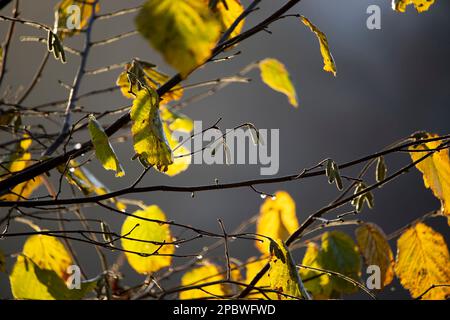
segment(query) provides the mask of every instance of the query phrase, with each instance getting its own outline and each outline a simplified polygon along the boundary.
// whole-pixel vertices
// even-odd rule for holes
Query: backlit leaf
[[[404,12],[406,11],[406,7],[410,5],[414,5],[415,8],[419,13],[424,12],[428,10],[430,6],[434,4],[435,0],[392,0],[392,7],[395,11]]]
[[[173,163],[173,158],[172,151],[167,140],[160,117],[158,106],[158,98],[149,92],[150,91],[145,89],[138,92],[131,109],[132,131],[134,143],[134,148],[142,164],[146,166],[154,166],[161,171],[167,171],[169,165]]]
[[[88,127],[91,139],[95,149],[95,153],[98,160],[102,163],[103,167],[107,170],[112,170],[116,172],[116,178],[124,175],[123,169],[109,141],[108,137],[104,131],[103,128],[97,121],[93,115],[90,115]]]
[[[197,286],[212,282],[218,281],[225,280],[224,275],[218,266],[207,261],[204,261],[201,266],[192,269],[184,274],[181,279],[181,286]],[[202,289],[204,290],[197,289],[193,289],[181,291],[178,298],[185,300],[186,299],[192,299],[207,298],[214,299],[218,296],[224,296],[227,292],[225,286],[222,284],[212,284],[214,285],[203,286]]]
[[[294,201],[288,193],[284,191],[279,191],[275,193],[275,199],[267,198],[261,207],[256,227],[256,233],[269,237],[275,240],[281,240],[285,241],[299,226],[296,214],[296,206]],[[261,238],[264,242],[258,241],[255,242],[257,248],[263,253],[269,253],[269,240]]]
[[[28,238],[25,243],[22,252],[18,257],[10,276],[10,280],[13,296],[17,299],[37,299],[41,300],[66,299],[80,299],[89,291],[93,289],[92,285],[86,283],[79,289],[69,289],[65,283],[68,277],[68,267],[73,264],[73,260],[63,244],[57,238],[45,235],[33,235]]]
[[[174,158],[173,163],[168,166],[167,170],[163,173],[169,176],[174,176],[188,169],[191,162],[191,158],[190,151],[183,145],[179,143],[177,139],[175,139],[174,134],[170,129],[168,125],[164,123],[163,125],[165,134],[168,139],[169,146],[173,150],[173,154]]]
[[[424,160],[416,164],[416,168],[423,174],[424,183],[426,188],[430,188],[436,197],[441,200],[442,206],[442,212],[448,217],[450,217],[450,161],[448,149],[442,149],[441,151],[435,152]],[[441,145],[442,141],[432,141],[420,145],[412,146],[409,148],[412,161],[416,161],[426,155],[427,151],[419,152],[422,150],[432,150],[437,148]],[[421,137],[428,139],[438,137],[438,135],[426,133]]]
[[[361,263],[358,249],[352,238],[342,232],[336,231],[323,233],[322,237],[320,251],[316,244],[309,245],[302,264],[306,266],[332,271],[339,273],[358,281],[360,276]],[[358,288],[348,281],[338,276],[312,270],[301,269],[301,276],[305,283],[306,288],[313,294],[314,298],[319,299],[336,298],[345,293],[354,293]],[[316,277],[312,281],[307,278]]]
[[[272,241],[270,246],[271,252],[270,267],[268,271],[268,275],[270,286],[273,289],[284,294],[278,294],[278,300],[288,300],[302,297],[301,282],[298,272],[288,249],[282,241],[278,240],[279,241]]]
[[[208,60],[215,45],[219,38],[221,29],[221,23],[205,1],[191,0],[180,1],[178,0],[147,0],[136,19],[137,30],[148,40],[152,46],[162,54],[167,62],[181,73],[183,78],[194,69]]]
[[[83,298],[86,294],[95,289],[97,281],[95,280],[80,283],[80,289],[69,289],[62,278],[60,278],[56,272],[52,270],[43,268],[38,265],[31,259],[23,255],[19,255],[10,276],[10,282],[12,293],[15,299],[36,300],[78,300]]]
[[[128,237],[121,239],[122,247],[126,250],[137,253],[125,252],[126,256],[133,269],[142,274],[150,274],[170,265],[172,259],[170,255],[174,253],[174,245],[170,244],[162,244],[164,243],[173,242],[169,227],[167,224],[157,222],[147,221],[134,217],[129,216],[123,223],[120,235]],[[166,221],[166,217],[163,211],[157,205],[151,205],[142,210],[135,211],[133,215],[141,218],[160,221]]]
[[[252,280],[258,273],[270,260],[270,256],[269,255],[258,258],[251,258],[247,261],[246,266],[246,278],[245,283],[249,285]],[[253,290],[249,293],[248,297],[252,299],[267,299],[269,298],[273,300],[277,299],[277,294],[273,292],[264,292],[264,294],[257,290]],[[266,272],[258,282],[257,282],[255,286],[262,289],[270,289],[270,280]]]
[[[245,10],[239,0],[226,0],[226,7],[222,1],[219,1],[213,10],[218,15],[220,20],[222,24],[222,32],[225,32],[234,22],[241,14]],[[231,39],[232,38],[239,35],[244,25],[245,19],[243,19],[237,26],[234,30],[230,35]]]
[[[56,9],[55,7],[57,21],[55,22],[57,26],[58,30],[58,35],[61,40],[66,37],[70,37],[80,33],[80,30],[84,29],[88,24],[93,12],[93,5],[95,2],[95,0],[63,0],[57,4]],[[80,23],[78,27],[73,29],[68,29],[68,19],[73,19],[73,12],[68,9],[74,5],[78,6],[80,9]],[[98,2],[94,9],[97,14],[100,10],[100,6]],[[76,21],[72,21],[71,20],[72,24]]]
[[[446,284],[450,284],[450,258],[448,249],[443,236],[428,226],[422,223],[419,223],[414,226],[406,230],[397,241],[397,255],[395,269],[396,274],[399,278],[401,283],[410,293],[412,297],[416,297],[423,293],[433,285]],[[445,299],[450,297],[450,287],[439,287],[429,291],[422,299]]]
[[[300,276],[304,283],[307,290],[313,295],[314,299],[326,299],[330,298],[333,290],[333,288],[331,280],[331,276],[322,272],[305,268],[300,268]],[[315,268],[323,269],[322,266],[320,251],[320,247],[316,243],[310,242],[307,247],[305,254],[302,261],[302,265],[310,267]]]
[[[150,63],[134,59],[133,63],[125,65],[125,70],[118,76],[116,83],[121,89],[122,94],[127,98],[134,99],[137,92],[141,90],[139,81],[153,89],[156,90],[170,79],[169,76],[157,70],[155,66]],[[183,95],[183,89],[181,85],[177,85],[161,97],[162,102],[167,103],[174,100],[179,100]],[[132,72],[131,76],[128,72]],[[133,78],[137,76],[137,79]]]
[[[0,161],[0,163],[4,163],[0,169],[0,173],[2,176],[1,180],[9,178],[11,173],[22,171],[33,163],[31,153],[27,151],[32,143],[32,139],[28,135],[24,135],[22,140],[18,143],[17,143],[13,153]],[[0,196],[0,200],[9,201],[27,200],[32,194],[42,183],[42,178],[38,176],[34,178],[19,184],[14,187],[10,193]]]
[[[329,48],[328,41],[326,35],[322,32],[304,16],[301,16],[301,20],[306,26],[310,28],[311,31],[315,33],[319,41],[321,54],[322,54],[324,65],[323,69],[326,71],[333,73],[334,76],[336,76],[336,66],[332,55]]]
[[[358,245],[367,265],[375,265],[379,267],[381,272],[381,289],[392,282],[394,275],[394,259],[393,254],[384,232],[376,225],[372,223],[366,223],[355,230],[356,238]]]
[[[289,103],[295,107],[298,107],[297,95],[289,74],[287,70],[283,64],[279,60],[268,58],[263,60],[259,63],[259,67],[261,72],[261,77],[264,83],[274,90],[280,92],[284,94],[288,97]]]
[[[185,132],[189,133],[193,131],[194,127],[194,122],[190,118],[185,115],[170,109],[164,105],[160,105],[160,116],[163,121],[167,123],[171,131],[178,131]]]

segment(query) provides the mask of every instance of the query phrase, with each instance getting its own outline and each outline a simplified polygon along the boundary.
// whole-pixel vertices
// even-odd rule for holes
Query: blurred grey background
[[[191,83],[234,74],[253,61],[271,56],[282,61],[288,69],[298,92],[300,107],[295,109],[289,105],[285,97],[261,84],[257,70],[249,75],[255,80],[248,84],[231,85],[212,97],[188,106],[183,112],[196,120],[202,120],[205,126],[222,117],[221,128],[231,128],[244,122],[252,122],[259,128],[280,128],[280,175],[296,173],[330,156],[337,162],[344,162],[375,152],[387,145],[418,130],[448,135],[450,114],[450,84],[449,1],[437,0],[429,12],[419,14],[410,6],[405,14],[393,12],[389,0],[304,0],[290,12],[304,14],[326,34],[338,69],[336,78],[322,70],[323,65],[316,36],[296,18],[283,19],[269,27],[272,34],[261,32],[229,52],[242,51],[241,55],[228,62],[211,64],[195,73],[187,83]],[[231,190],[197,193],[193,199],[190,194],[164,193],[136,194],[128,197],[160,206],[170,219],[220,233],[217,218],[222,218],[229,232],[258,212],[262,199],[249,188]],[[372,210],[365,209],[358,218],[378,223],[386,233],[390,233],[427,212],[439,208],[439,203],[425,187],[417,169],[375,192],[376,207]],[[214,183],[215,177],[222,183],[259,178],[259,166],[239,165],[192,165],[186,172],[172,178],[153,171],[141,182],[142,186],[165,184],[185,186]],[[8,88],[13,92],[29,82],[46,50],[44,44],[18,41],[19,36],[28,35],[43,36],[43,32],[18,24],[13,42],[2,93]],[[88,69],[131,60],[134,56],[157,64],[159,68],[169,74],[175,73],[142,38],[136,35],[110,45],[93,49],[88,61]],[[296,201],[299,221],[335,198],[337,194],[334,186],[328,184],[324,176],[295,182],[258,187],[268,193],[278,190],[287,190]],[[44,79],[24,103],[28,107],[68,97],[68,91],[56,82],[71,83],[80,58],[68,54],[68,63],[64,65],[52,58],[44,72]],[[133,151],[131,141],[114,145],[126,172],[125,178],[115,179],[113,173],[104,171],[95,160],[88,165],[100,180],[114,190],[129,185],[143,170],[139,164],[130,160]],[[134,13],[113,19],[95,22],[92,40],[105,39],[134,29]],[[20,0],[21,17],[52,25],[55,0]],[[103,111],[125,106],[131,102],[117,91],[81,100],[76,104],[88,110]],[[113,86],[121,69],[93,76],[83,78],[81,93]],[[101,268],[94,249],[86,244],[73,243],[89,276],[94,277]],[[230,244],[231,255],[244,261],[249,257],[259,255],[252,242],[241,240]],[[124,218],[94,206],[85,210],[87,216],[105,219],[118,233]],[[278,8],[283,1],[267,1],[247,20],[246,27],[250,27]],[[381,30],[367,30],[366,25],[366,9],[372,3],[381,7]],[[102,13],[139,5],[144,1],[101,1]],[[381,294],[380,298],[404,299],[410,296],[396,281]],[[11,238],[0,241],[1,249],[7,253],[19,252],[23,246],[24,238]],[[125,276],[123,283],[131,286],[143,281],[144,277],[137,275],[126,262],[122,270]],[[408,154],[389,156],[386,160],[390,172],[410,161]],[[178,249],[178,253],[193,253],[214,241],[205,239]],[[444,218],[435,218],[426,223],[448,237],[448,226]],[[27,122],[47,126],[51,133],[59,128],[42,117],[29,117]],[[10,297],[8,278],[0,273],[0,298]],[[221,247],[207,256],[224,265],[223,251]],[[66,44],[80,49],[82,44],[80,36],[67,40]],[[28,230],[22,225],[14,223],[9,232],[18,232]],[[0,22],[1,40],[5,36],[9,23]],[[108,260],[111,265],[120,253],[108,253]],[[107,125],[115,120],[116,116],[102,119],[102,124]],[[87,140],[86,134],[79,134],[75,143]],[[10,15],[10,4],[0,13]],[[175,285],[179,279],[175,276],[167,285]],[[187,259],[174,259],[174,264],[182,264]],[[364,295],[358,294],[351,297],[366,299]],[[47,228],[57,226],[38,222]],[[8,258],[9,271],[14,261]],[[351,233],[354,228],[340,228]],[[348,170],[347,174],[355,174],[357,170]],[[242,0],[246,6],[250,0]],[[395,240],[392,245],[395,253]]]

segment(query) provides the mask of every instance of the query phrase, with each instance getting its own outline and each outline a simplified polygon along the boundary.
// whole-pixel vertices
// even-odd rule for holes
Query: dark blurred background
[[[285,19],[270,26],[272,34],[261,32],[229,52],[242,51],[241,55],[228,62],[212,64],[198,71],[189,79],[190,83],[234,74],[251,62],[269,56],[285,62],[298,92],[300,107],[295,109],[289,105],[286,98],[263,85],[256,70],[249,75],[255,80],[248,84],[231,85],[211,98],[189,105],[183,112],[196,120],[202,120],[205,126],[222,117],[221,128],[231,128],[244,122],[252,122],[259,128],[280,128],[280,175],[296,173],[328,157],[338,162],[345,162],[377,151],[385,146],[418,130],[449,134],[449,88],[450,84],[449,1],[437,0],[429,12],[418,14],[412,6],[403,14],[392,11],[390,1],[360,0],[304,0],[290,12],[304,14],[326,34],[337,65],[337,78],[324,71],[317,38],[296,18]],[[220,233],[217,218],[222,218],[228,231],[236,228],[241,222],[257,213],[262,200],[251,188],[197,193],[193,199],[190,194],[164,193],[136,194],[128,197],[160,206],[170,219]],[[418,171],[414,170],[375,192],[376,207],[372,210],[365,209],[359,218],[377,223],[388,234],[427,212],[438,208],[440,204],[425,187]],[[174,179],[153,171],[142,180],[141,186],[160,184],[181,185],[213,184],[215,178],[224,183],[261,177],[257,165],[193,165]],[[43,44],[18,41],[20,35],[43,36],[43,32],[18,24],[1,93],[9,87],[14,92],[30,81],[46,50]],[[93,49],[88,61],[88,69],[131,60],[134,56],[157,64],[159,68],[169,74],[175,73],[142,38],[136,35],[110,45]],[[299,221],[335,198],[337,194],[335,187],[328,184],[324,176],[300,181],[275,185],[259,186],[261,190],[269,193],[279,190],[287,190],[296,201]],[[52,58],[44,72],[44,78],[24,104],[29,107],[68,97],[68,91],[56,82],[72,83],[79,59],[69,53],[67,65],[63,65]],[[126,171],[125,178],[115,179],[113,173],[104,171],[94,160],[88,167],[113,190],[129,185],[141,172],[141,166],[129,159],[133,151],[129,141],[115,147]],[[55,0],[20,0],[21,17],[53,25]],[[95,22],[92,40],[104,39],[134,29],[134,13],[113,19]],[[118,91],[78,101],[77,106],[101,112],[130,104]],[[81,93],[113,86],[121,69],[94,76],[86,76],[82,83]],[[94,249],[86,244],[73,243],[90,277],[95,276],[101,269]],[[230,245],[231,255],[244,261],[249,257],[259,255],[253,243],[241,239]],[[123,217],[96,207],[84,210],[88,216],[105,219],[119,233]],[[279,7],[283,1],[262,1],[261,8],[248,19],[246,27],[252,26]],[[381,7],[381,30],[367,30],[366,25],[366,9],[372,3]],[[144,1],[111,1],[101,1],[102,13],[138,5]],[[381,294],[380,298],[404,299],[410,296],[396,281]],[[7,253],[19,252],[23,246],[24,238],[11,238],[0,242],[2,250]],[[123,268],[125,285],[136,285],[145,278],[136,274],[126,262]],[[410,161],[408,154],[389,156],[386,160],[391,172]],[[448,227],[445,218],[435,218],[426,222],[448,239]],[[192,253],[213,241],[202,240],[197,243],[180,247],[178,253]],[[10,297],[8,278],[3,273],[0,277],[0,298]],[[26,121],[47,126],[51,133],[59,128],[40,116]],[[223,265],[223,249],[219,248],[208,256]],[[69,46],[81,48],[81,36],[66,41]],[[13,224],[9,232],[28,230],[23,225]],[[1,38],[5,36],[9,23],[0,22]],[[119,254],[107,252],[109,263],[113,263]],[[115,116],[102,119],[104,125],[114,122]],[[78,142],[84,142],[87,135],[77,135]],[[10,15],[10,4],[0,13]],[[174,259],[175,264],[182,264],[187,259]],[[14,261],[8,259],[7,265],[10,271]],[[357,293],[351,298],[367,298]],[[177,284],[178,277],[173,277],[171,284]],[[340,228],[351,233],[354,228]],[[358,170],[349,170],[347,174],[355,174]],[[38,222],[45,227],[57,226]],[[391,243],[395,253],[395,240]]]

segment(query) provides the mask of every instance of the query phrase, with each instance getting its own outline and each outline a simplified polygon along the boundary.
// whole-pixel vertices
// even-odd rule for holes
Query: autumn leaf
[[[206,260],[205,259],[200,267],[196,267],[185,273],[181,279],[181,287],[200,286],[212,282],[225,280],[223,272],[214,264]],[[222,284],[214,284],[201,287],[204,290],[196,289],[184,290],[180,292],[179,297],[181,300],[207,298],[213,299],[218,297],[216,296],[224,296],[227,292],[226,287]]]
[[[2,165],[0,168],[0,173],[2,176],[1,180],[7,179],[13,173],[22,171],[33,163],[32,159],[32,155],[28,150],[32,144],[32,140],[29,136],[25,134],[20,142],[17,143],[13,152],[1,161]],[[7,201],[27,200],[42,183],[42,178],[38,176],[34,178],[19,184],[12,189],[10,193],[0,196],[0,200]]]
[[[122,238],[121,241],[123,249],[130,251],[125,253],[128,261],[135,271],[142,274],[150,274],[170,265],[172,259],[170,255],[174,253],[174,244],[162,244],[173,242],[168,224],[160,223],[166,221],[166,216],[162,210],[156,205],[151,205],[142,210],[135,211],[132,216],[127,217],[122,226],[121,233]],[[156,222],[145,220],[155,220]]]
[[[118,76],[116,83],[121,89],[122,94],[127,98],[134,99],[136,93],[142,89],[141,83],[155,90],[167,82],[171,78],[169,76],[157,70],[155,65],[141,60],[134,59],[132,63],[125,66],[125,70]],[[177,85],[161,97],[162,102],[168,103],[174,100],[179,100],[183,95],[184,91],[181,85]]]
[[[187,0],[183,1],[173,0],[148,0],[143,6],[136,19],[137,30],[149,41],[151,45],[163,55],[167,63],[177,69],[183,77],[189,74],[192,70],[201,65],[209,59],[212,51],[216,44],[219,38],[221,29],[221,23],[216,16],[211,10],[206,2],[195,0]]]
[[[172,151],[166,137],[160,117],[158,106],[158,98],[148,90],[145,89],[138,92],[131,109],[132,131],[134,144],[134,148],[139,159],[144,166],[154,166],[159,170],[163,172],[167,171],[169,165],[173,163],[173,156]]]
[[[261,77],[264,83],[274,90],[280,92],[284,94],[288,97],[289,103],[295,107],[298,107],[297,95],[289,74],[287,70],[283,64],[279,61],[270,57],[259,62],[259,66],[261,73]]]
[[[172,164],[168,165],[167,170],[163,173],[169,176],[174,176],[188,169],[191,162],[191,155],[189,150],[176,139],[175,139],[173,131],[170,130],[168,125],[165,122],[163,125],[165,134],[168,140],[169,146],[173,151],[173,155],[174,159]]]
[[[268,254],[259,258],[253,257],[249,259],[246,263],[246,276],[245,283],[250,284],[253,279],[258,273],[269,261],[271,257]],[[268,298],[273,300],[277,299],[277,294],[273,292],[266,292],[262,293],[258,290],[253,290],[249,293],[248,297],[252,299],[268,299]],[[258,281],[254,286],[262,289],[270,289],[270,280],[266,272]]]
[[[70,37],[80,33],[81,30],[85,28],[88,24],[93,12],[93,5],[95,2],[95,0],[63,0],[56,5],[56,22],[57,30],[56,30],[58,37],[62,40],[66,37]],[[68,19],[74,19],[70,16],[72,16],[74,12],[70,11],[70,7],[76,5],[80,10],[80,23],[78,28],[70,29],[67,26]],[[100,6],[98,2],[95,7],[95,11],[97,14],[100,10]],[[76,21],[70,21],[73,23]]]
[[[434,153],[420,162],[416,164],[416,168],[423,174],[424,183],[426,188],[430,188],[435,196],[442,202],[442,213],[450,219],[450,161],[448,149],[442,149]],[[413,162],[418,160],[428,154],[427,150],[433,150],[439,147],[442,142],[438,140],[409,147],[410,155]],[[429,133],[424,133],[421,137],[424,139],[438,138],[438,135]]]
[[[219,1],[213,10],[217,14],[220,21],[222,25],[221,29],[223,33],[224,32],[229,29],[236,19],[241,15],[244,10],[244,8],[239,0],[226,0],[226,7],[223,2]],[[231,39],[232,38],[240,34],[245,22],[245,19],[242,19],[230,35]],[[203,1],[208,2],[208,0]]]
[[[260,211],[256,226],[256,233],[263,235],[275,240],[281,240],[285,241],[291,233],[298,229],[299,225],[296,214],[296,206],[294,201],[288,193],[284,191],[279,191],[275,193],[275,199],[269,198],[266,199],[260,209]],[[269,239],[261,238],[262,242],[260,241],[255,242],[257,248],[263,253],[269,253]]]
[[[336,75],[336,66],[332,55],[330,51],[327,38],[325,34],[321,31],[309,20],[305,17],[301,15],[301,20],[306,26],[310,28],[311,31],[315,33],[319,41],[321,54],[322,54],[324,65],[323,69],[328,72],[332,72],[335,77]]]
[[[406,7],[410,5],[414,5],[415,9],[420,13],[427,11],[428,11],[429,7],[434,4],[435,0],[392,0],[392,7],[395,11],[404,12],[406,11]]]
[[[163,105],[160,105],[160,114],[161,120],[167,123],[170,130],[173,131],[178,131],[185,132],[189,133],[193,131],[194,127],[194,122],[187,116],[181,113],[171,109],[167,106]]]
[[[433,285],[450,284],[450,258],[448,249],[443,236],[428,226],[422,223],[418,223],[405,231],[397,241],[397,255],[395,269],[396,274],[399,278],[401,283],[410,293],[413,298],[417,297],[423,293]],[[440,299],[446,299],[450,297],[450,287],[437,287],[425,294],[422,298],[431,300]]]
[[[99,124],[94,116],[90,114],[89,119],[88,127],[92,143],[95,149],[95,153],[98,160],[102,163],[103,167],[107,170],[111,170],[116,172],[116,177],[120,177],[125,174],[121,165],[109,141],[108,137],[104,131],[103,127]]]
[[[69,289],[62,278],[60,278],[56,272],[50,269],[44,269],[37,264],[31,259],[23,255],[19,255],[10,276],[10,283],[13,296],[15,299],[34,300],[78,300],[83,298],[88,293],[96,288],[97,284],[97,280],[84,281],[80,283],[80,288]]]
[[[268,276],[270,285],[271,288],[278,291],[278,300],[289,300],[303,297],[302,292],[304,292],[299,274],[289,251],[284,242],[279,240],[277,241],[271,241],[270,246],[270,250],[271,258],[269,264]]]
[[[73,265],[73,260],[63,244],[55,237],[44,235],[33,235],[28,238],[25,243],[23,249],[16,262],[10,275],[10,280],[11,288],[14,298],[19,299],[28,299],[47,300],[62,299],[66,300],[71,299],[81,299],[85,294],[94,289],[97,281],[93,281],[81,283],[81,289],[69,289],[65,283],[68,277],[68,267]]]
[[[379,267],[381,272],[381,289],[392,282],[394,275],[394,259],[393,254],[384,232],[376,225],[372,223],[365,223],[356,229],[355,232],[358,245],[367,265],[375,265]]]
[[[305,284],[306,289],[313,295],[314,299],[320,300],[321,299],[326,299],[330,298],[333,290],[331,279],[331,275],[325,274],[322,272],[310,269],[304,268],[300,268],[300,275]],[[320,248],[317,244],[313,242],[309,242],[304,256],[302,261],[302,265],[318,269],[322,269],[322,264],[320,252]]]

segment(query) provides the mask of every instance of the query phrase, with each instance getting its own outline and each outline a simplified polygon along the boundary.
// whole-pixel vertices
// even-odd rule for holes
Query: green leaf
[[[125,253],[129,263],[138,273],[145,274],[150,274],[170,265],[172,260],[170,254],[174,253],[174,245],[170,244],[165,245],[164,242],[173,242],[168,224],[160,223],[166,221],[166,217],[163,211],[157,205],[151,205],[142,210],[135,211],[132,216],[127,217],[122,226],[121,233],[122,238],[121,240],[122,246],[125,250],[130,251]],[[157,222],[142,220],[144,219],[156,220]]]
[[[350,236],[342,232],[336,231],[327,232],[322,236],[321,255],[321,260],[323,269],[329,270],[341,273],[358,281],[360,276],[361,263],[358,248]],[[351,293],[356,291],[357,287],[345,280],[335,276],[331,278],[333,289],[339,292],[346,293]]]
[[[394,275],[394,260],[391,248],[383,231],[376,225],[372,223],[365,223],[356,229],[355,232],[356,237],[359,248],[364,258],[366,265],[375,265],[379,267],[381,272],[381,288],[382,288],[388,285],[392,282]]]
[[[181,73],[182,77],[184,77],[197,67],[201,65],[209,59],[212,51],[216,44],[219,38],[221,29],[221,23],[217,17],[208,6],[207,1],[191,0],[147,0],[136,19],[137,30],[149,41],[152,46],[162,54],[167,62]]]
[[[155,92],[150,90],[145,89],[138,92],[131,109],[132,132],[134,143],[134,148],[139,159],[144,166],[154,166],[159,170],[164,172],[167,171],[169,165],[173,163],[173,156],[172,151],[166,137],[160,117],[158,106],[159,101]]]
[[[288,72],[284,65],[279,61],[270,57],[259,62],[259,66],[261,73],[261,77],[264,83],[274,90],[282,93],[286,95],[291,105],[298,107],[297,95],[294,87],[291,80]]]
[[[311,31],[316,34],[319,41],[320,46],[320,50],[322,55],[324,66],[323,68],[325,71],[333,73],[334,76],[336,76],[336,66],[332,55],[330,51],[327,38],[325,34],[321,31],[309,20],[305,17],[301,15],[301,20],[303,24],[310,28]]]
[[[95,153],[97,158],[101,163],[106,170],[112,170],[116,172],[116,177],[120,177],[125,174],[114,151],[102,126],[96,120],[95,116],[91,115],[90,114],[88,127],[91,139],[95,149]]]
[[[320,248],[314,243],[309,244],[301,265],[326,270],[333,271],[349,277],[358,281],[360,276],[361,263],[358,249],[352,238],[344,233],[337,231],[323,233]],[[303,280],[308,291],[312,293],[315,299],[325,299],[338,297],[342,294],[347,294],[355,292],[358,288],[350,282],[335,275],[328,274],[318,271],[305,269],[301,269],[300,273]]]

